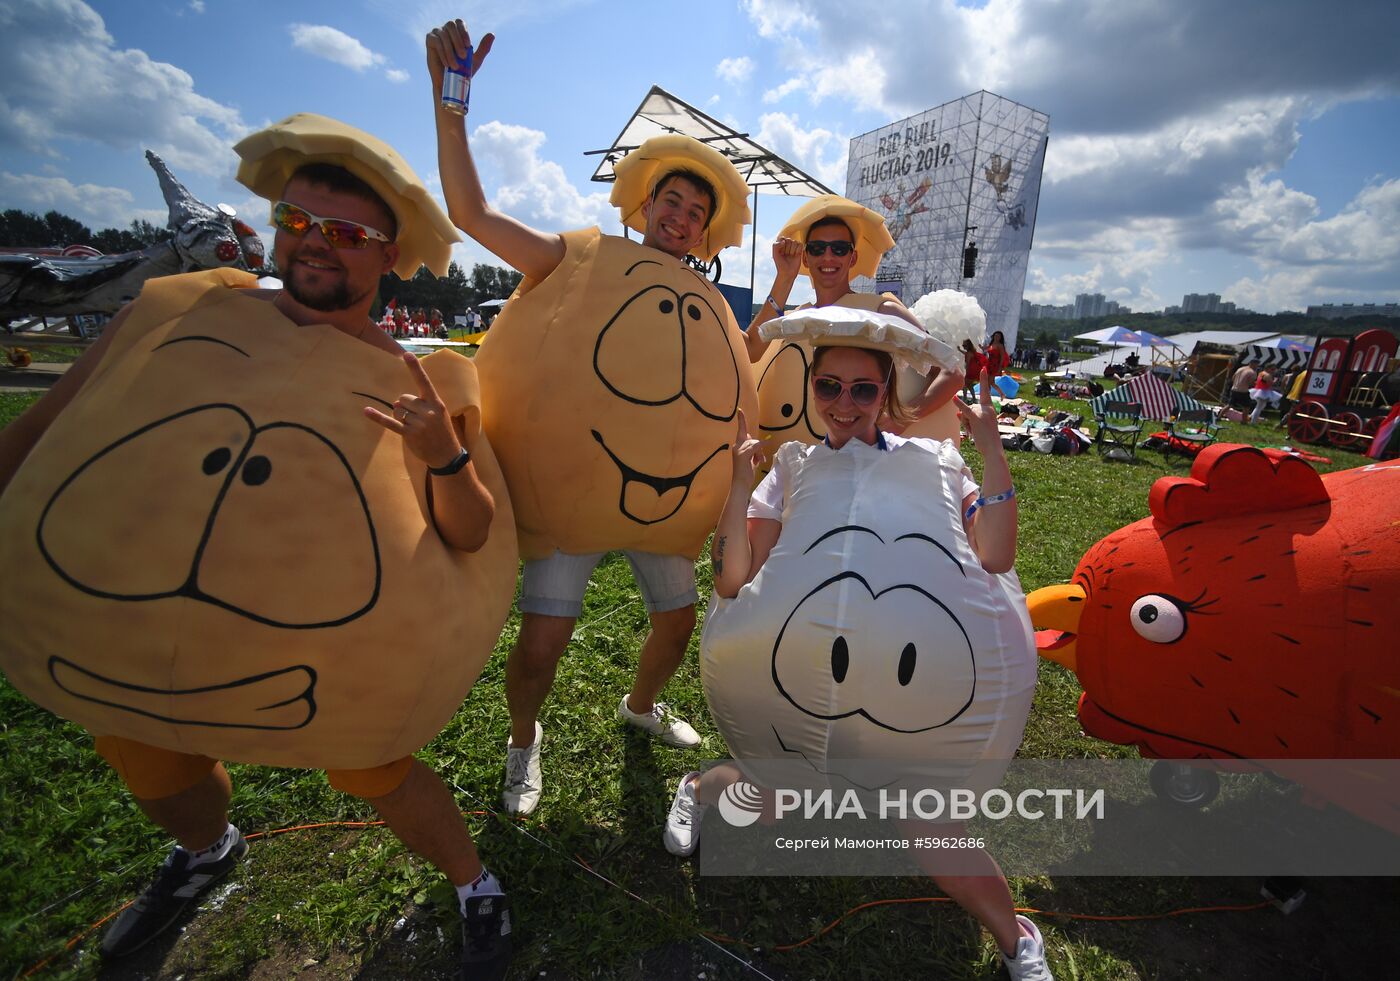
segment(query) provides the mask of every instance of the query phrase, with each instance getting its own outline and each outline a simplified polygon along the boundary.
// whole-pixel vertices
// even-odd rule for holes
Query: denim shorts
[[[562,617],[578,618],[582,611],[582,600],[593,570],[606,553],[568,554],[556,550],[550,557],[525,562],[519,604],[520,612]],[[635,551],[624,551],[649,613],[663,613],[698,603],[694,562],[684,556],[664,555]]]

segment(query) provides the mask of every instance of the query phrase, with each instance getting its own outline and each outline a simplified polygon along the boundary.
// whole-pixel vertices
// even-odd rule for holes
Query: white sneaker
[[[513,747],[508,740],[507,747],[506,774],[505,786],[502,797],[506,809],[510,814],[523,816],[531,813],[537,805],[541,794],[542,782],[540,763],[540,749],[542,741],[542,728],[537,720],[535,727],[535,738],[530,746],[521,748]]]
[[[1045,958],[1045,947],[1043,939],[1037,927],[1025,916],[1017,914],[1016,919],[1022,933],[1017,944],[1015,958],[1008,958],[1003,954],[1002,959],[1013,981],[1054,981]]]
[[[649,713],[641,714],[634,713],[629,707],[626,695],[619,704],[618,715],[622,720],[659,738],[669,745],[686,748],[698,746],[702,739],[691,726],[672,711],[666,703],[656,702]]]
[[[676,792],[665,825],[663,840],[666,848],[671,854],[683,857],[691,855],[698,845],[700,822],[706,806],[695,799],[701,773],[697,771],[689,773],[681,780]]]

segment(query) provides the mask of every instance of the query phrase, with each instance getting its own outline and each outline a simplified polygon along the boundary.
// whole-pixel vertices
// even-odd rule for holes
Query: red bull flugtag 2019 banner
[[[1003,330],[1008,347],[1015,342],[1048,135],[1048,115],[982,90],[854,138],[849,151],[846,196],[884,215],[896,245],[883,259],[875,279],[858,280],[855,289],[894,292],[908,304],[936,289],[959,289],[976,297],[988,314],[987,331]]]

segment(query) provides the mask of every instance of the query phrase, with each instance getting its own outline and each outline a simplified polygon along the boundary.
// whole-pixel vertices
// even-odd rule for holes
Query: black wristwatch
[[[458,473],[470,460],[470,454],[466,448],[462,447],[457,455],[447,464],[441,467],[429,467],[428,472],[435,476],[448,476]]]

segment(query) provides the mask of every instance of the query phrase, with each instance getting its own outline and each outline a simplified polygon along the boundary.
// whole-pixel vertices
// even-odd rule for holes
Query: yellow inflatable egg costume
[[[905,776],[909,766],[981,784],[997,779],[1020,742],[1036,674],[1034,643],[1023,594],[1015,573],[986,573],[968,541],[962,518],[962,458],[953,442],[914,439],[885,450],[852,439],[840,449],[789,442],[779,450],[777,465],[787,475],[781,534],[757,576],[732,599],[712,598],[701,641],[701,669],[708,704],[731,753],[759,783],[785,771],[839,777],[866,788]],[[889,351],[907,362],[916,349],[949,362],[954,352],[899,318],[825,306],[762,324],[763,337],[804,337],[812,346],[841,345]],[[912,366],[927,371],[927,359]]]
[[[724,297],[704,275],[664,252],[593,229],[564,233],[565,257],[544,281],[524,280],[485,338],[475,361],[482,377],[484,428],[499,456],[511,494],[524,558],[543,558],[557,549],[575,555],[621,548],[695,558],[715,524],[727,494],[737,410],[756,416],[757,399],[740,332]],[[612,198],[628,228],[646,229],[641,209],[657,181],[676,168],[687,168],[710,180],[719,196],[713,218],[694,254],[707,261],[725,246],[739,244],[749,213],[743,179],[720,153],[688,137],[668,136],[650,139],[617,164]]]
[[[808,445],[822,441],[826,428],[811,400],[809,383],[811,348],[804,340],[793,338],[770,347],[752,368],[757,382],[760,410],[755,434],[764,441],[770,456],[784,442],[794,440]],[[882,255],[895,245],[882,215],[839,195],[821,195],[796,210],[778,235],[805,243],[810,227],[823,217],[841,218],[853,232],[857,260],[851,271],[853,276],[874,277]],[[959,426],[955,407],[949,403],[911,425],[909,435],[929,436],[938,439],[959,438]],[[874,312],[887,300],[899,300],[892,294],[851,293],[836,301],[836,306]],[[897,370],[899,393],[907,400],[924,391],[925,378],[905,364]],[[805,252],[802,259],[802,273],[808,274]]]
[[[39,704],[93,731],[184,753],[255,763],[360,770],[398,760],[431,740],[459,707],[494,646],[512,599],[517,557],[509,499],[490,446],[480,432],[478,379],[470,360],[443,351],[423,361],[449,411],[464,417],[471,458],[497,505],[485,547],[471,554],[445,546],[432,524],[425,466],[407,453],[402,440],[363,417],[364,405],[387,406],[414,383],[401,360],[327,325],[296,326],[267,302],[236,288],[256,285],[250,274],[222,270],[149,280],[94,374],[41,438],[0,499],[0,564],[10,572],[0,598],[0,663],[11,682]],[[455,234],[400,157],[374,138],[322,117],[296,116],[241,143],[240,181],[274,200],[298,164],[322,160],[344,166],[376,187],[400,219],[405,271],[425,260],[442,272]]]

